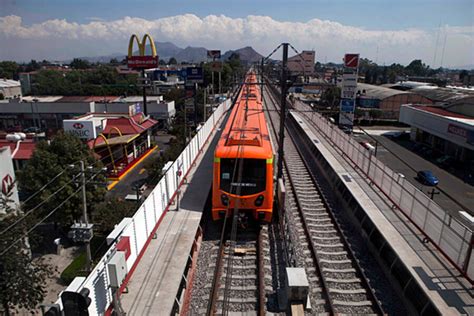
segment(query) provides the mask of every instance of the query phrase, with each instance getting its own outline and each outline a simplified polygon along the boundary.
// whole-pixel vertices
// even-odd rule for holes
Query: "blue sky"
[[[313,18],[325,19],[355,26],[373,29],[398,29],[415,27],[423,29],[437,27],[440,23],[459,26],[466,26],[473,25],[474,13],[473,0],[414,0],[410,1],[364,0],[359,1],[337,0],[294,0],[290,1],[274,0],[234,0],[230,1],[206,0],[178,0],[172,1],[138,0],[129,1],[121,0],[1,0],[3,15],[18,15],[23,17],[25,23],[36,23],[49,19],[61,19],[65,18],[71,21],[82,23],[87,22],[92,16],[107,20],[117,19],[126,16],[134,16],[151,19],[188,13],[192,13],[202,17],[212,14],[218,15],[222,14],[235,18],[251,15],[267,15],[278,20],[305,22]]]
[[[442,66],[456,67],[474,64],[474,0],[402,0],[398,1],[376,0],[351,1],[343,0],[295,0],[291,1],[271,0],[241,0],[237,1],[197,0],[154,1],[148,0],[0,0],[0,59],[24,60],[35,59],[63,60],[75,57],[106,55],[113,53],[125,53],[129,37],[132,33],[143,34],[149,32],[156,41],[170,41],[182,47],[195,46],[224,50],[251,46],[265,56],[281,42],[288,41],[300,50],[309,49],[316,50],[317,61],[339,61],[344,52],[359,52],[362,56],[383,64],[399,63],[407,64],[414,59],[420,59],[435,68]]]

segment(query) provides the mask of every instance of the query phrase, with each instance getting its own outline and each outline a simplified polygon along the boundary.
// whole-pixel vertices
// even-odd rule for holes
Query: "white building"
[[[8,79],[0,79],[0,99],[20,99],[22,96],[21,85],[19,81],[12,80]]]
[[[16,179],[13,166],[11,151],[10,147],[6,146],[4,147],[0,147],[0,170],[1,190],[2,202],[5,198],[9,200],[8,206],[14,209],[19,205],[19,200],[17,186],[15,182]],[[2,203],[0,205],[0,215],[4,214],[6,213],[6,209]]]
[[[444,107],[424,106],[408,104],[400,107],[400,122],[411,125],[411,139],[431,147],[437,151],[450,156],[461,162],[465,162],[470,164],[470,168],[474,169],[474,116],[469,115],[464,109],[473,109],[465,104],[442,108]]]

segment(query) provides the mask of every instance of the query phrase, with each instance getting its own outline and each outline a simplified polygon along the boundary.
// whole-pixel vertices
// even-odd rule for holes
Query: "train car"
[[[213,220],[218,220],[231,215],[235,209],[250,216],[259,221],[268,222],[272,221],[273,195],[273,150],[261,101],[259,89],[255,73],[249,72],[225,127],[220,138],[214,154],[213,178],[212,215]]]

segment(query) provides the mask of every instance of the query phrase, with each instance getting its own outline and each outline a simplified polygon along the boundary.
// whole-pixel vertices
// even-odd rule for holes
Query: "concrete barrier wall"
[[[447,256],[449,260],[467,275],[470,279],[474,279],[474,263],[471,259],[469,267],[465,265],[468,256],[473,256],[469,252],[469,246],[471,242],[472,228],[451,216],[436,203],[403,177],[386,166],[350,136],[344,133],[318,113],[308,115],[322,133],[354,163],[389,199],[397,207]]]
[[[98,263],[86,279],[79,290],[86,286],[90,291],[91,303],[89,307],[89,311],[90,315],[104,315],[106,311],[112,303],[112,291],[110,284],[107,268],[107,263],[109,259],[116,251],[116,243],[123,237],[129,237],[130,245],[130,254],[126,261],[129,274],[126,278],[130,277],[153,234],[156,230],[162,217],[169,207],[176,193],[179,186],[191,168],[195,160],[208,140],[217,123],[231,106],[231,101],[230,99],[218,105],[218,107],[196,134],[176,160],[169,168],[150,194],[132,217],[131,223],[124,228],[122,232]],[[59,299],[58,304],[62,305]]]

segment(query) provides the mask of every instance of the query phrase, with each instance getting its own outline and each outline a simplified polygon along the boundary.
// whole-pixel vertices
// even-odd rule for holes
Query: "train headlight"
[[[259,195],[256,199],[254,203],[256,207],[257,206],[261,206],[262,205],[264,200],[264,196],[263,195]]]
[[[226,194],[222,194],[221,197],[221,201],[224,206],[228,206],[229,202],[229,199],[227,195]]]

